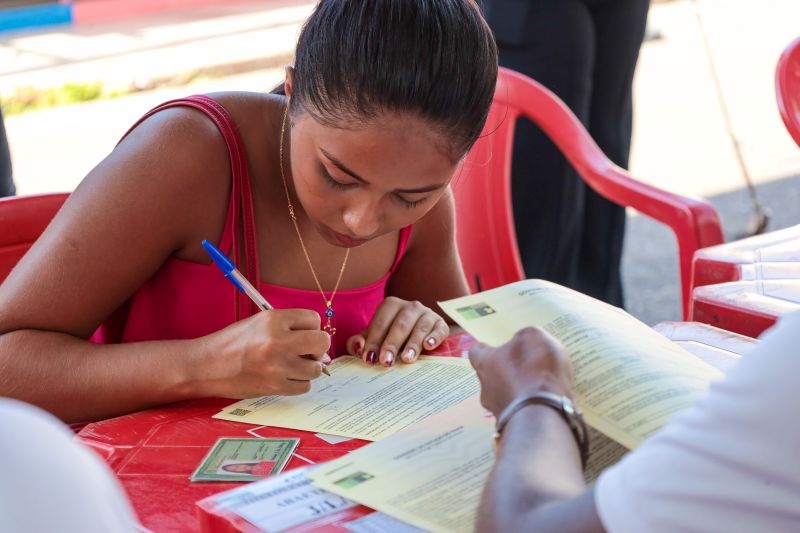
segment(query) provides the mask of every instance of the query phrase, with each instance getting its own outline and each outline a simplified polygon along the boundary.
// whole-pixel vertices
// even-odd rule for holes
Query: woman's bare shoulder
[[[12,314],[0,313],[0,329],[12,330],[23,328],[45,329],[85,336],[158,270],[168,258],[179,254],[202,235],[218,235],[224,223],[230,184],[228,156],[224,141],[212,122],[198,112],[185,108],[171,108],[151,116],[139,125],[81,182],[41,237],[21,261],[0,290],[0,306],[17,310]],[[43,289],[32,296],[25,288],[35,284]]]
[[[276,137],[286,100],[285,96],[267,93],[243,92],[221,92],[208,94],[224,107],[231,116],[241,136],[249,157],[252,161],[259,153],[263,153],[264,149],[273,145],[276,149],[278,141]]]
[[[141,204],[139,209],[168,223],[175,233],[175,249],[180,251],[191,237],[191,228],[197,225],[220,226],[225,216],[230,185],[230,161],[226,144],[216,125],[200,111],[186,107],[177,107],[164,110],[149,117],[136,127],[86,179],[84,185],[100,189],[95,193],[102,197],[123,196]]]
[[[232,117],[237,126],[242,130],[253,124],[257,124],[262,127],[266,124],[271,123],[275,118],[279,119],[286,100],[286,96],[269,93],[265,93],[241,91],[228,91],[211,93],[207,94],[219,103]]]

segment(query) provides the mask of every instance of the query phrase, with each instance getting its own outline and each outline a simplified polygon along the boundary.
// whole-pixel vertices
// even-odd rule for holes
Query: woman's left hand
[[[348,339],[347,344],[348,352],[359,356],[368,364],[379,363],[390,367],[397,359],[409,364],[416,361],[421,351],[436,349],[449,335],[449,327],[442,317],[417,301],[408,301],[393,297],[387,297],[379,306],[365,331]]]

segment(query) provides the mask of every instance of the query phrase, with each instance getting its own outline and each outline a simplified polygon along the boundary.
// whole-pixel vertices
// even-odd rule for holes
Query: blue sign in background
[[[5,31],[33,27],[72,23],[72,3],[65,3],[53,2],[51,3],[39,4],[27,6],[20,6],[4,8],[0,7],[0,31]]]

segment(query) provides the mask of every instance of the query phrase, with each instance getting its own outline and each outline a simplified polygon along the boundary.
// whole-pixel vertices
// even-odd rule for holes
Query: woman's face
[[[237,473],[251,473],[255,465],[251,463],[243,463],[239,464],[229,464],[222,467],[225,471]]]
[[[302,208],[322,237],[331,244],[342,247],[355,247],[384,234],[397,230],[418,220],[430,210],[442,196],[459,165],[445,153],[443,138],[421,119],[407,114],[386,114],[354,129],[341,129],[322,125],[307,113],[299,113],[292,121],[291,134],[291,180]]]

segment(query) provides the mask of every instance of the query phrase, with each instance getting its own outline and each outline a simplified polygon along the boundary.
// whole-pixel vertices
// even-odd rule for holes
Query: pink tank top
[[[95,332],[90,340],[100,343],[108,343],[197,338],[221,329],[237,320],[257,312],[257,308],[228,281],[213,263],[201,264],[170,257],[155,275],[137,290],[126,303]],[[211,97],[198,95],[164,103],[150,111],[135,124],[128,133],[146,118],[163,109],[176,106],[188,106],[202,111],[214,121],[225,139],[230,155],[232,174],[231,196],[224,227],[218,248],[232,257],[238,268],[262,293],[275,308],[302,308],[316,311],[323,318],[325,305],[320,292],[282,287],[261,282],[259,277],[255,222],[246,153],[234,122],[225,109]],[[338,330],[333,340],[332,356],[345,355],[347,338],[365,329],[374,312],[385,296],[386,284],[404,254],[413,227],[408,226],[400,230],[395,259],[389,271],[379,280],[367,286],[339,291],[335,296],[333,324]],[[244,246],[239,241],[238,235],[244,236]],[[244,247],[244,257],[239,252]]]

